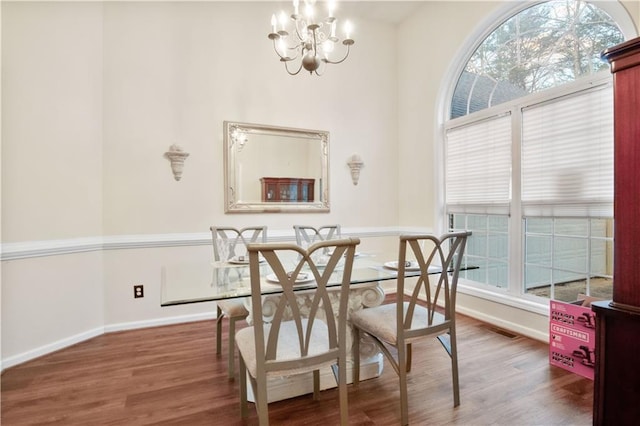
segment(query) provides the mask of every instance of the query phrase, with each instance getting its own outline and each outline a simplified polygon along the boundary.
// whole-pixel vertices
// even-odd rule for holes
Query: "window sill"
[[[458,287],[458,292],[467,295],[487,300],[540,315],[549,316],[549,304],[548,299],[538,298],[540,300],[533,300],[526,297],[509,294],[505,290],[494,288],[484,288],[480,287],[476,284],[465,283],[463,280],[459,280]]]

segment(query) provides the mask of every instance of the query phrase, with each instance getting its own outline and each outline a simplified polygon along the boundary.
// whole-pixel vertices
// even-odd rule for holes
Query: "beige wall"
[[[247,216],[225,216],[223,208],[223,121],[228,120],[330,131],[330,185],[339,189],[331,193],[331,212],[320,217],[289,215],[267,215],[257,219],[273,228],[289,228],[292,221],[340,222],[345,226],[379,226],[397,222],[397,204],[377,201],[393,193],[397,184],[396,167],[396,68],[390,58],[395,46],[395,33],[391,26],[358,21],[356,46],[349,60],[339,66],[329,67],[321,78],[307,75],[289,76],[276,58],[266,34],[271,13],[278,7],[262,2],[248,4],[207,2],[181,3],[110,3],[105,6],[104,35],[104,235],[148,234],[204,231],[214,223],[247,224]],[[182,180],[176,183],[162,154],[175,142],[191,154],[186,161]],[[359,186],[353,187],[346,161],[353,152],[360,152],[366,164]],[[375,170],[390,171],[384,177]]]
[[[498,6],[499,2],[435,2],[428,2],[399,27],[398,39],[404,41],[398,45],[399,100],[398,137],[400,142],[399,163],[399,199],[412,201],[400,203],[400,223],[404,225],[426,222],[437,228],[443,212],[438,197],[438,176],[442,170],[438,148],[442,123],[438,123],[439,106],[437,101],[444,84],[450,84],[451,76],[447,74],[461,46],[479,23],[479,18],[486,16]]]
[[[22,242],[36,249],[41,241],[63,239],[71,245],[76,238],[101,235],[103,207],[102,180],[102,6],[97,3],[2,3],[2,242]],[[2,262],[2,302],[1,317],[2,359],[19,354],[22,359],[28,359],[103,332],[104,312],[102,252],[94,251],[86,253],[31,258],[13,262]]]
[[[2,3],[2,123],[2,242],[33,241],[101,235],[102,231],[102,108],[102,9],[99,3]]]

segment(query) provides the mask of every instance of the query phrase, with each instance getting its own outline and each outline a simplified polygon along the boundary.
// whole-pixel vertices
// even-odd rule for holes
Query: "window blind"
[[[449,129],[446,134],[446,203],[448,213],[478,213],[509,214],[511,169],[511,115],[507,113],[464,126]]]
[[[523,215],[530,216],[613,217],[613,108],[612,89],[610,85],[603,85],[574,94],[523,109],[522,140],[522,193]]]

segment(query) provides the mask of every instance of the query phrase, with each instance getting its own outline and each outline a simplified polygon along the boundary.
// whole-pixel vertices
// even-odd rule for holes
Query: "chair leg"
[[[218,307],[217,309],[216,330],[216,353],[217,355],[221,355],[222,338],[222,321],[224,317],[222,310]]]
[[[407,344],[406,347],[406,355],[407,359],[406,364],[407,367],[406,368],[407,373],[409,373],[411,371],[412,359],[412,346],[411,344]]]
[[[451,364],[452,368],[452,384],[454,396],[454,408],[460,405],[459,377],[458,370],[457,343],[455,328],[454,326],[450,331]]]
[[[229,320],[228,353],[228,380],[234,380],[235,376],[235,324],[238,319],[231,317]]]
[[[269,422],[268,409],[267,384],[267,378],[263,376],[255,379],[254,393],[255,401],[256,408],[258,413],[259,425],[262,426],[268,426]]]
[[[319,399],[320,387],[320,374],[319,370],[314,370],[313,373],[313,397],[314,401]]]
[[[240,396],[240,400],[241,418],[245,418],[248,417],[247,391],[247,385],[246,368],[243,357],[240,354],[239,359],[239,366]]]
[[[407,345],[400,344],[397,346],[398,352],[398,368],[400,399],[401,423],[402,426],[408,425],[408,403],[407,380],[407,367],[406,363],[407,355],[405,352]]]
[[[348,396],[346,372],[346,359],[343,357],[338,360],[338,370],[339,368],[338,377],[339,377],[338,382],[339,393],[340,413],[341,425],[344,426],[348,425]]]
[[[353,377],[352,381],[354,385],[358,385],[360,376],[360,332],[357,327],[353,327],[353,331],[352,335],[353,337],[352,350],[353,369],[352,370]]]

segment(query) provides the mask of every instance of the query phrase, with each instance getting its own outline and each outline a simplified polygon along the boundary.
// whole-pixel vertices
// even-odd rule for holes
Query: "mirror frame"
[[[225,213],[244,213],[315,212],[330,212],[329,191],[329,132],[325,131],[304,129],[238,122],[224,121],[224,174],[225,196]],[[281,202],[275,203],[246,201],[237,201],[236,196],[236,190],[239,180],[238,176],[237,157],[240,147],[234,135],[240,132],[250,138],[251,135],[257,135],[280,136],[290,138],[317,140],[320,144],[320,153],[321,170],[322,190],[317,201],[311,202]]]

